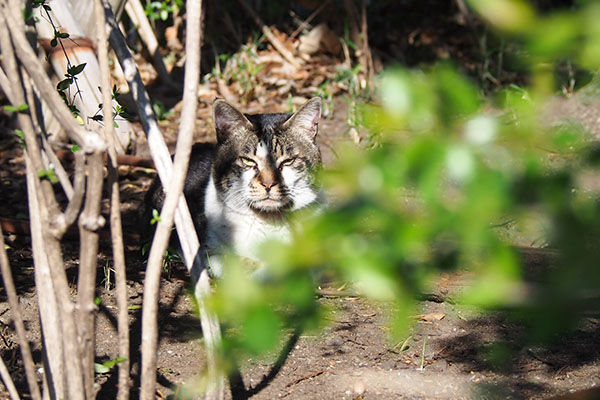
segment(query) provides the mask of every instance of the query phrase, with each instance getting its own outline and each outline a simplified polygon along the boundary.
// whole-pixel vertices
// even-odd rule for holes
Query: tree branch
[[[10,395],[11,399],[16,400],[20,400],[19,394],[17,390],[10,374],[2,358],[0,358],[0,376],[6,387]]]
[[[94,391],[95,325],[95,313],[97,308],[94,302],[95,294],[96,276],[98,252],[98,231],[104,224],[104,219],[100,214],[103,180],[103,161],[102,154],[98,150],[87,157],[87,181],[84,207],[78,221],[80,236],[80,251],[77,304],[78,310],[78,321],[79,341],[82,369],[86,395],[91,396]]]
[[[27,332],[24,324],[16,289],[13,278],[7,253],[5,247],[2,229],[0,227],[0,268],[8,300],[19,342],[20,349],[25,368],[27,381],[31,395],[34,400],[41,400],[41,394],[37,382],[35,370],[35,366],[26,333]]]
[[[110,74],[108,62],[108,40],[105,26],[106,24],[102,0],[94,0],[98,56],[101,74],[101,82],[103,101],[104,136],[108,143],[108,182],[110,202],[110,223],[114,265],[116,278],[116,296],[118,311],[118,335],[119,345],[118,356],[124,359],[118,366],[118,400],[127,400],[129,396],[130,379],[129,340],[129,322],[127,302],[127,292],[126,269],[120,208],[120,202],[119,183],[117,170],[118,164],[114,138],[113,112],[111,104],[111,95]]]

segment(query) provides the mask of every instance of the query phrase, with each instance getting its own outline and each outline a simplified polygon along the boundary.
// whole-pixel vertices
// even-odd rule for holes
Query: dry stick
[[[29,158],[26,153],[28,203],[29,202],[30,227],[33,253],[35,278],[41,324],[43,335],[43,345],[42,349],[44,366],[44,398],[66,398],[66,381],[62,327],[59,307],[52,280],[48,256],[45,252],[45,245],[42,230],[42,223],[35,188],[35,176],[31,170]]]
[[[45,154],[44,164],[48,170],[50,168],[49,164],[52,163],[54,171],[67,197],[67,199],[71,200],[73,196],[74,190],[68,175],[54,151],[51,147],[45,135],[41,133],[42,144]],[[34,102],[28,99],[28,104],[35,104]],[[41,124],[36,123],[37,127]]]
[[[182,116],[175,155],[174,172],[167,186],[163,180],[167,193],[156,230],[149,256],[144,288],[142,327],[142,375],[141,400],[153,399],[156,380],[156,350],[158,339],[157,317],[158,307],[158,297],[162,259],[168,243],[177,203],[181,197],[192,143],[197,103],[197,91],[199,79],[201,27],[201,0],[188,0],[186,4],[187,18],[186,53],[187,59],[185,73]],[[214,353],[220,339],[218,321],[207,312],[204,302],[205,298],[210,295],[210,280],[205,269],[196,280],[196,294],[199,304],[202,325],[207,347],[209,375],[209,380],[205,398],[214,399],[222,399],[224,395],[223,379],[217,371]],[[184,255],[188,267],[194,276],[192,265],[201,263],[196,233],[191,231],[192,238],[184,238],[184,240],[194,239],[197,243],[195,253]]]
[[[125,400],[129,399],[130,375],[129,344],[129,324],[127,302],[127,292],[126,269],[120,208],[119,181],[117,171],[118,164],[114,138],[113,111],[112,113],[110,74],[108,62],[108,40],[105,25],[105,18],[102,0],[94,0],[98,58],[101,75],[101,82],[103,101],[104,136],[108,143],[108,182],[110,202],[110,225],[116,283],[118,315],[118,322],[119,357],[124,360],[118,364],[118,400]]]
[[[20,349],[25,368],[26,376],[30,392],[34,400],[41,400],[41,396],[36,377],[35,366],[27,337],[26,330],[21,313],[20,305],[9,262],[9,259],[5,247],[3,233],[0,227],[0,268],[4,285],[12,315],[19,342]]]
[[[10,395],[11,399],[16,400],[20,400],[19,394],[17,390],[10,374],[2,358],[0,358],[0,376],[2,380]]]
[[[368,38],[368,30],[367,15],[366,6],[367,8],[366,0],[362,0],[361,17],[361,28],[362,50],[363,61],[365,64],[367,79],[368,84],[371,84],[374,74],[374,70],[372,54],[370,48]]]
[[[103,158],[101,152],[95,152],[87,157],[87,184],[84,207],[78,221],[80,236],[80,252],[77,301],[78,315],[79,341],[82,369],[86,395],[91,398],[94,392],[95,326],[95,314],[97,307],[94,302],[95,293],[99,235],[98,231],[106,222],[100,214],[103,180]]]
[[[0,87],[9,99],[11,99],[12,95],[12,91],[10,87],[10,82],[4,71],[0,68]]]
[[[307,27],[314,18],[330,3],[331,3],[331,0],[326,0],[304,21],[300,24],[298,28],[286,39],[286,43],[290,42]]]
[[[35,256],[48,262],[44,266],[49,266],[50,273],[56,299],[52,298],[46,299],[58,305],[58,322],[51,316],[41,317],[54,323],[60,322],[62,331],[60,337],[50,338],[62,342],[63,348],[63,356],[66,369],[64,377],[68,376],[67,388],[70,399],[83,399],[84,394],[77,343],[77,331],[75,326],[73,305],[69,296],[69,288],[64,268],[60,243],[57,239],[57,230],[50,228],[50,221],[54,221],[55,209],[48,206],[56,203],[52,189],[46,180],[40,181],[38,174],[41,167],[41,159],[37,142],[31,120],[27,114],[19,113],[19,122],[24,133],[27,145],[26,158],[29,200],[34,209],[30,208],[30,213],[32,217],[32,227],[41,230],[42,236],[37,239],[33,248]],[[23,31],[24,25],[17,22],[21,15],[20,2],[12,0],[9,4],[10,10],[5,0],[0,3],[1,10],[0,36],[3,50],[3,61],[9,77],[14,84],[13,89],[13,95],[18,104],[24,104],[26,99],[20,84],[25,84],[16,68],[16,63],[11,45],[7,43],[8,34],[5,27],[11,28],[10,37],[17,48],[18,44],[14,39],[18,37],[25,39]],[[63,371],[47,371],[47,375],[56,373],[59,377]],[[55,327],[48,327],[53,336],[57,333]],[[25,40],[24,46],[32,52],[29,43]],[[52,292],[45,291],[44,295],[53,296]],[[68,113],[65,104],[59,104]],[[52,86],[46,78],[45,85]],[[57,310],[45,309],[51,313]],[[20,59],[21,63],[25,64],[26,60]],[[40,283],[36,276],[36,285]],[[40,298],[40,302],[47,300]],[[55,386],[53,381],[50,386]]]
[[[116,53],[123,70],[140,115],[143,127],[148,137],[148,141],[158,174],[165,188],[169,188],[173,166],[165,143],[152,110],[148,96],[145,91],[135,64],[122,35],[118,28],[110,9],[105,7],[105,13],[109,31],[110,43]],[[184,255],[184,260],[193,280],[196,284],[195,294],[200,304],[200,317],[209,360],[214,359],[214,352],[220,345],[220,332],[217,318],[209,313],[204,306],[203,299],[210,295],[210,279],[206,270],[199,269],[202,264],[198,240],[184,196],[179,196],[177,208],[175,215],[175,222]],[[190,9],[195,8],[191,5],[188,9],[188,24],[195,19],[190,18]],[[218,390],[217,395],[221,397],[222,390]],[[192,26],[188,25],[188,32]]]
[[[136,27],[140,37],[146,46],[152,58],[152,63],[161,80],[167,84],[173,84],[163,61],[161,53],[159,51],[159,45],[153,30],[147,18],[143,7],[139,0],[128,0],[125,5],[125,10]]]
[[[27,104],[27,101],[21,85],[17,83],[22,81],[21,75],[15,57],[13,45],[11,41],[13,35],[8,33],[6,29],[6,21],[12,19],[10,15],[9,9],[4,1],[0,5],[1,6],[0,21],[3,25],[0,29],[0,41],[3,55],[2,62],[10,80],[17,84],[13,84],[11,101],[15,106]],[[41,151],[35,133],[30,114],[18,113],[17,117],[25,137],[33,167],[38,174],[45,170],[40,153]],[[54,197],[51,183],[47,180],[43,180],[39,187],[42,193],[37,193],[47,201],[46,206],[50,208],[50,215],[59,215],[60,211]]]
[[[238,0],[238,2],[246,11],[260,28],[265,36],[273,46],[283,57],[286,60],[296,68],[300,68],[301,64],[285,46],[272,32],[264,23],[258,14],[243,0]]]

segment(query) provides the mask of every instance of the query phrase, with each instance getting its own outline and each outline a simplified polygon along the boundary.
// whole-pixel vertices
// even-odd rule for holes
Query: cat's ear
[[[251,131],[253,127],[251,122],[239,111],[234,107],[225,101],[218,98],[213,104],[213,120],[214,120],[218,143],[221,143],[225,141],[233,135],[244,132]]]
[[[318,131],[318,125],[321,115],[321,97],[314,97],[309,100],[284,123],[284,127],[303,134],[307,136],[310,140],[314,141]]]

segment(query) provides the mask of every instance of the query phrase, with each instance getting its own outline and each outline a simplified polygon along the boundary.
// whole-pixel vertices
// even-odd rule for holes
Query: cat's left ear
[[[284,128],[293,130],[294,131],[298,131],[307,136],[310,140],[314,141],[318,132],[318,125],[321,115],[321,97],[314,97],[309,100],[284,123]]]

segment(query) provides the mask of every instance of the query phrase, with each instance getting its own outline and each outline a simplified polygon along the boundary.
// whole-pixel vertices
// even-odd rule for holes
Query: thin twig
[[[250,15],[254,22],[258,25],[265,36],[273,46],[282,56],[282,57],[296,68],[300,68],[301,64],[277,37],[273,33],[270,28],[266,26],[258,14],[243,0],[238,0],[238,2],[246,11]]]
[[[100,215],[103,180],[103,161],[101,152],[95,152],[87,156],[87,172],[85,202],[84,207],[79,217],[78,222],[80,237],[80,252],[77,301],[78,313],[78,328],[81,362],[85,388],[85,392],[89,397],[94,391],[94,370],[95,348],[95,313],[97,308],[94,302],[95,292],[99,237],[98,231],[104,224],[104,218]]]
[[[290,42],[307,27],[310,23],[325,7],[331,3],[331,0],[326,0],[304,21],[300,24],[298,28],[286,39],[286,43]]]
[[[41,394],[37,382],[35,371],[35,366],[27,337],[26,330],[23,320],[17,293],[12,274],[7,253],[5,247],[3,233],[0,226],[0,267],[3,281],[12,315],[13,320],[17,334],[20,349],[25,368],[27,381],[31,395],[34,400],[41,400]]]
[[[105,6],[105,11],[110,41],[122,67],[141,118],[142,125],[148,137],[148,141],[158,174],[165,188],[170,188],[166,192],[171,192],[170,185],[172,177],[173,166],[165,143],[152,110],[148,95],[145,91],[135,64],[122,35],[118,28],[111,10]],[[201,270],[201,259],[199,253],[199,244],[187,205],[183,196],[179,196],[176,213],[174,218],[183,252],[186,265],[193,279],[196,283],[196,297],[201,298],[210,293],[210,281],[206,270]],[[208,354],[215,351],[216,343],[220,343],[220,334],[218,322],[215,317],[201,310],[200,315],[203,331],[207,345]],[[189,38],[195,38],[190,33],[190,22],[199,21],[200,13],[196,19],[190,11],[200,6],[199,2],[192,1],[187,7],[188,17],[188,32]],[[151,397],[154,393],[147,392],[147,396]],[[188,65],[196,64],[188,61]],[[147,276],[152,275],[151,270]],[[155,370],[150,373],[155,375]],[[162,254],[156,256],[162,258]],[[198,41],[194,46],[198,46]],[[194,91],[194,96],[198,95]],[[152,351],[156,351],[155,347]]]
[[[20,400],[19,394],[17,390],[10,374],[2,358],[0,358],[0,376],[6,387],[10,395],[12,400]]]
[[[157,316],[158,306],[158,296],[162,258],[168,244],[177,204],[181,199],[192,144],[197,102],[197,89],[199,81],[201,30],[201,0],[188,0],[186,4],[187,20],[186,52],[187,58],[184,82],[183,106],[173,171],[169,181],[161,180],[167,194],[161,212],[161,217],[157,226],[149,256],[144,288],[142,327],[142,376],[141,399],[153,399],[156,376],[156,350],[158,338]],[[201,319],[208,355],[209,383],[206,393],[207,399],[222,399],[224,395],[223,379],[216,367],[215,349],[220,343],[220,333],[218,320],[207,311],[204,301],[210,294],[210,283],[206,269],[200,271],[200,276],[195,276],[193,266],[200,260],[198,238],[193,228],[187,232],[179,230],[181,224],[177,224],[179,239],[195,241],[195,251],[186,255],[184,250],[184,257],[193,279],[197,279],[195,294],[199,303]]]
[[[111,102],[112,101],[110,79],[110,74],[108,62],[108,39],[106,31],[106,24],[102,0],[94,0],[98,57],[101,75],[101,82],[103,101],[104,136],[108,143],[108,182],[110,202],[110,223],[114,265],[116,277],[116,283],[118,314],[118,323],[119,357],[125,359],[118,366],[118,400],[125,400],[129,399],[130,374],[129,345],[129,321],[127,303],[127,292],[126,269],[120,208],[119,180],[117,170],[118,165],[117,152],[115,147],[113,117]]]
[[[49,269],[53,288],[43,292],[51,298],[46,299],[40,298],[40,302],[45,301],[58,306],[58,318],[50,315],[41,315],[42,323],[60,324],[61,333],[57,332],[56,327],[45,325],[50,335],[46,339],[62,342],[63,352],[59,357],[64,360],[65,372],[52,370],[46,374],[58,379],[67,378],[68,397],[72,399],[83,399],[85,395],[81,374],[81,368],[77,338],[77,332],[74,321],[74,308],[69,295],[69,289],[64,268],[61,249],[56,233],[49,226],[49,222],[53,220],[56,202],[52,188],[47,180],[40,180],[38,174],[41,170],[40,150],[30,116],[19,112],[18,119],[26,138],[27,149],[25,153],[30,211],[32,218],[32,228],[36,227],[33,250],[37,270],[38,262]],[[13,83],[13,94],[18,104],[25,104],[25,96],[20,86],[25,83],[16,67],[11,45],[6,43],[9,35],[6,31],[7,26],[10,30],[10,37],[22,65],[27,63],[29,53],[34,53],[24,35],[24,26],[21,19],[21,5],[19,0],[12,0],[7,4],[6,0],[1,0],[0,5],[1,9],[0,38],[3,42],[3,60],[9,78]],[[43,70],[38,77],[42,86],[53,88]],[[47,382],[53,391],[62,390],[64,382]],[[99,148],[102,142],[98,139],[97,145],[81,145],[88,148]],[[46,312],[54,314],[57,310],[45,308]],[[54,360],[50,360],[54,367],[59,366]],[[64,104],[60,102],[61,107],[68,113]],[[36,285],[40,283],[36,273]],[[36,57],[34,62],[39,63]]]
[[[144,11],[143,7],[139,0],[128,0],[125,6],[125,10],[136,27],[141,39],[142,39],[152,58],[152,64],[162,81],[167,84],[174,85],[170,78],[159,49],[158,41]]]

